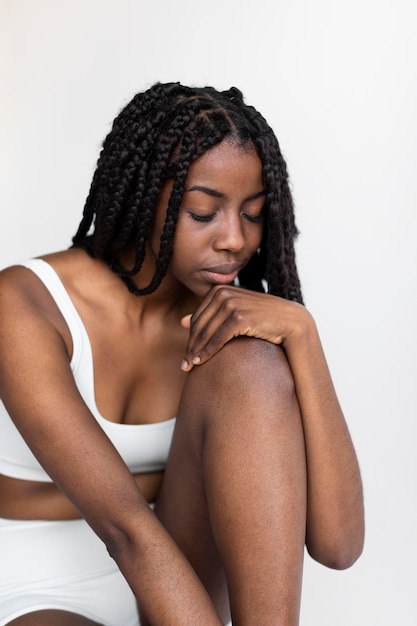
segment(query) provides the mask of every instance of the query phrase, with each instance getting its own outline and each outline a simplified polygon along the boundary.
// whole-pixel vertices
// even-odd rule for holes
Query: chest
[[[171,323],[161,324],[136,325],[127,323],[101,324],[96,322],[90,325],[89,334],[93,357],[94,379],[94,388],[97,407],[102,415],[108,420],[123,423],[138,424],[164,421],[176,416],[178,406],[186,376],[180,367],[189,332]]]

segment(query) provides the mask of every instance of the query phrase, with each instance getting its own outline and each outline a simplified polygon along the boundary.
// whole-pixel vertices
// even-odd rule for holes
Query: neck
[[[181,283],[170,275],[164,277],[160,284],[155,291],[147,295],[139,296],[132,294],[132,298],[136,298],[136,303],[143,311],[157,308],[161,311],[165,310],[168,314],[176,310],[185,315],[195,310],[198,306],[201,300],[191,292]],[[144,289],[149,285],[154,275],[156,258],[148,247],[143,264],[139,272],[130,278],[133,284],[139,289]],[[129,248],[121,257],[121,264],[125,267],[132,267],[134,263],[134,256],[133,249]]]

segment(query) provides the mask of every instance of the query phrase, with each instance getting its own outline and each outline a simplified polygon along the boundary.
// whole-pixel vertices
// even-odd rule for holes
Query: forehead
[[[199,185],[208,187],[223,193],[234,188],[240,190],[243,196],[259,192],[263,190],[263,172],[262,163],[253,144],[247,143],[242,146],[229,141],[224,141],[211,148],[195,160],[190,166],[186,183],[186,190],[192,186]]]
[[[265,191],[262,163],[253,145],[249,143],[244,145],[243,147],[228,141],[224,141],[208,150],[191,163],[185,184],[183,199],[200,196],[207,199],[210,195],[240,203],[255,195]],[[166,220],[166,210],[173,187],[173,179],[171,178],[164,183],[156,207],[156,220]],[[197,187],[204,188],[204,192],[196,191]],[[214,193],[207,194],[207,189]]]

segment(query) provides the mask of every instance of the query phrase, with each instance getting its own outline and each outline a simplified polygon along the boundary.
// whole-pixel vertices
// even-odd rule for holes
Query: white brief
[[[50,609],[61,609],[82,615],[105,626],[140,626],[135,597],[115,562],[109,555],[104,544],[91,529],[84,520],[56,521],[29,521],[0,519],[0,626],[4,626],[17,617],[37,610]]]

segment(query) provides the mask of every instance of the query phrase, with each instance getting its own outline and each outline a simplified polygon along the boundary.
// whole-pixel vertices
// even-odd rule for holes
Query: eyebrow
[[[199,185],[193,185],[192,187],[184,189],[186,192],[199,191],[208,195],[212,197],[220,198],[224,198],[226,196],[217,190],[203,186]],[[252,194],[245,199],[245,203],[247,201],[253,200],[266,195],[266,191],[262,189],[262,191]]]

